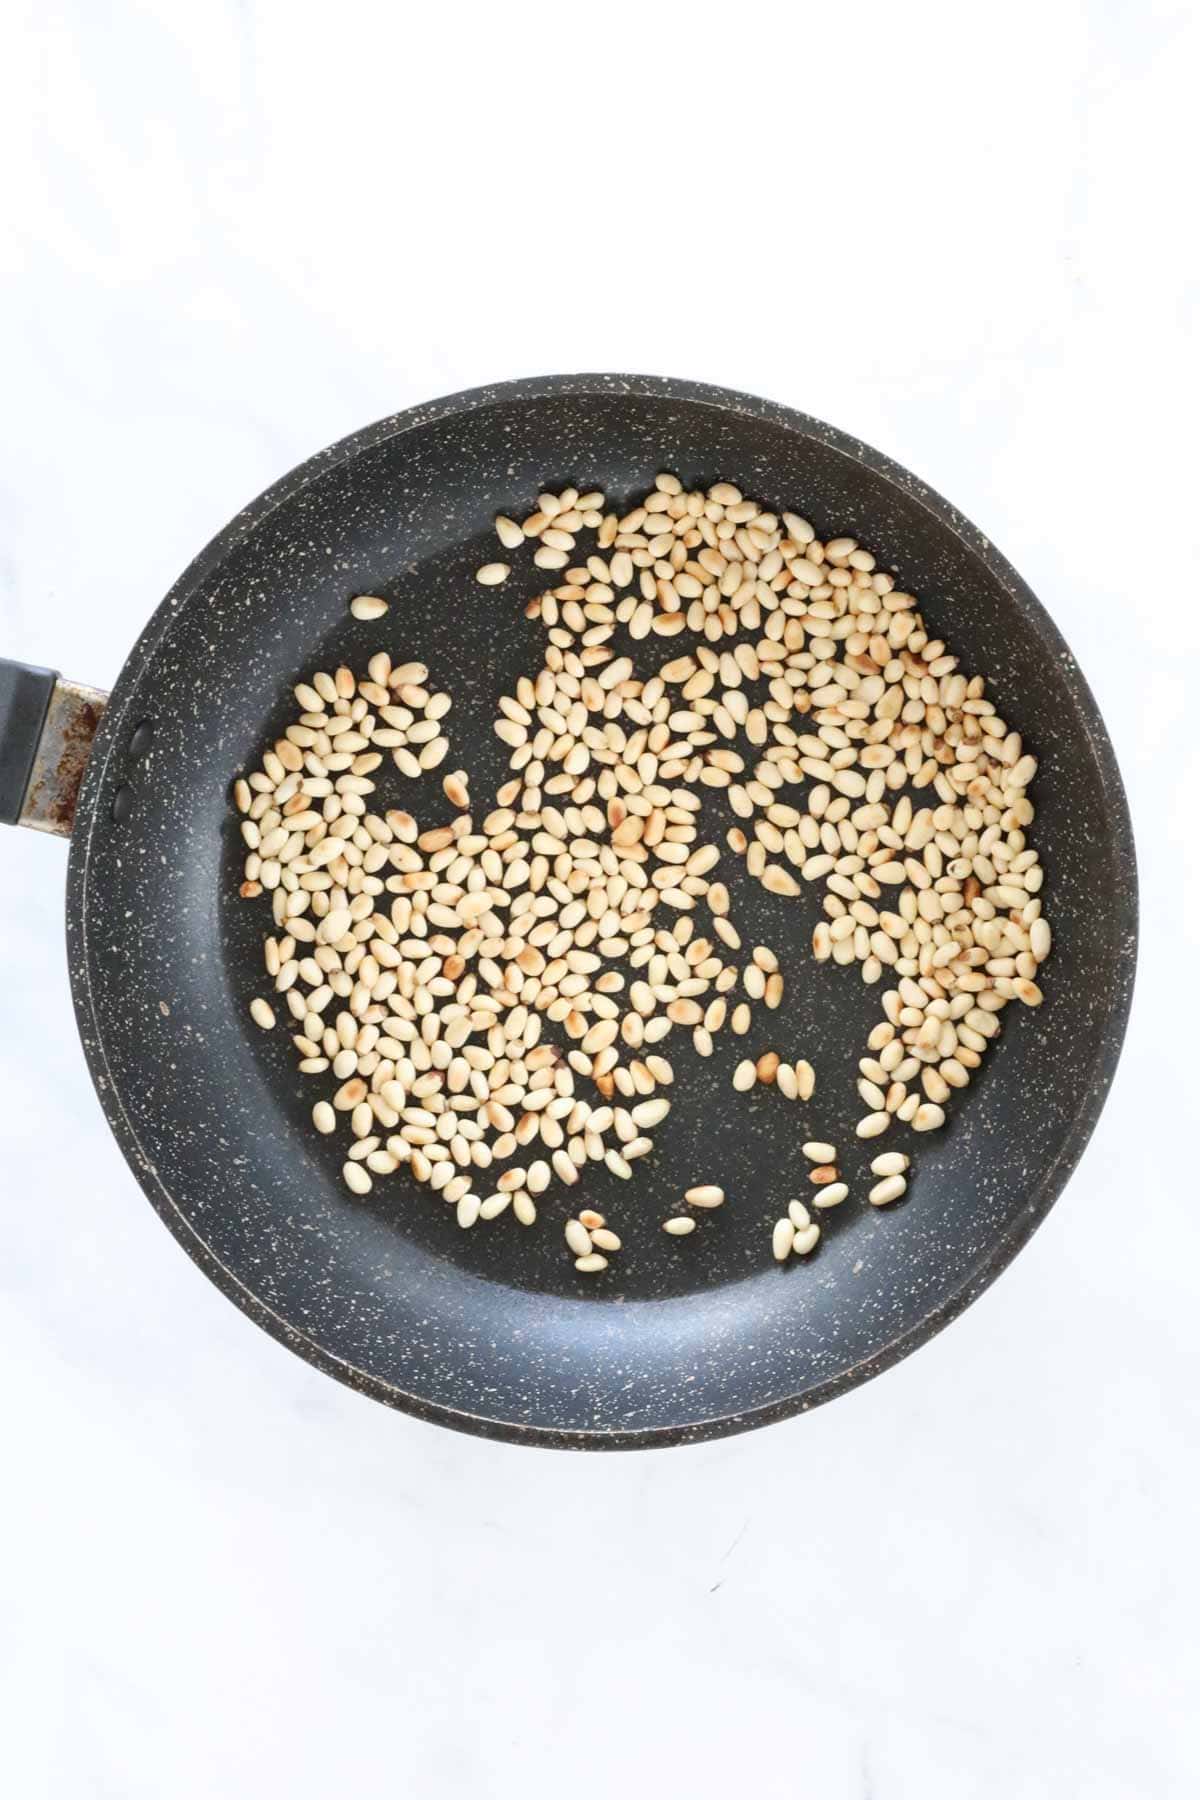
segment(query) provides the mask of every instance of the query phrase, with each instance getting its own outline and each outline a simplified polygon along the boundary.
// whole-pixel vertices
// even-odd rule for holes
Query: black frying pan
[[[1136,877],[1129,817],[1107,732],[1069,650],[1034,596],[976,528],[900,467],[828,426],[764,401],[700,385],[638,377],[572,376],[473,390],[388,419],[321,453],[253,503],[203,551],[155,613],[121,673],[86,756],[103,697],[6,664],[0,723],[8,815],[73,834],[68,875],[68,947],[79,1028],[102,1105],[138,1181],[191,1256],[251,1317],[314,1364],[381,1400],[445,1424],[524,1442],[587,1447],[639,1446],[699,1439],[776,1420],[838,1394],[915,1349],[980,1293],[1031,1235],[1068,1178],[1096,1121],[1117,1061],[1135,968]],[[401,1174],[359,1202],[341,1184],[339,1151],[311,1128],[312,1083],[296,1073],[286,1031],[265,1035],[247,1021],[247,997],[260,989],[263,910],[235,899],[240,850],[229,781],[291,717],[293,681],[317,667],[360,666],[377,647],[424,660],[454,699],[451,759],[489,799],[503,777],[503,750],[490,731],[497,695],[541,661],[541,629],[521,616],[525,577],[485,590],[471,572],[496,554],[494,512],[521,515],[546,485],[600,486],[617,502],[646,487],[661,466],[698,485],[720,478],[858,538],[894,568],[1040,758],[1035,828],[1056,942],[1038,1012],[1012,1006],[971,1090],[954,1097],[945,1131],[907,1140],[917,1167],[909,1198],[882,1214],[861,1203],[871,1148],[855,1140],[855,1061],[880,1002],[852,968],[813,964],[808,947],[820,894],[783,901],[748,881],[738,885],[738,918],[794,971],[781,1012],[757,1015],[752,1040],[722,1036],[708,1064],[681,1050],[672,1113],[634,1184],[589,1172],[584,1200],[618,1220],[626,1248],[602,1281],[581,1281],[564,1250],[560,1222],[581,1204],[580,1189],[551,1191],[532,1232],[511,1220],[463,1233],[450,1209]],[[770,1261],[769,1224],[802,1187],[797,1144],[808,1135],[836,1140],[856,1198],[830,1215],[817,1256],[780,1267]],[[804,1109],[767,1089],[735,1096],[729,1074],[741,1054],[773,1046],[815,1063],[819,1092]],[[690,1239],[665,1239],[659,1226],[686,1184],[719,1180],[731,1197]],[[434,775],[391,800],[436,823],[447,811]],[[349,619],[347,596],[368,589],[395,602],[382,626]]]

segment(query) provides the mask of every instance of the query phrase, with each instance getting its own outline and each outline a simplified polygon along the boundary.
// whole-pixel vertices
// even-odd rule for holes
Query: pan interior
[[[1092,725],[1057,638],[921,492],[793,418],[621,390],[511,396],[374,435],[314,468],[182,582],[154,653],[118,692],[93,790],[83,916],[90,998],[107,1068],[157,1204],[245,1302],[256,1303],[382,1397],[519,1431],[655,1433],[786,1405],[847,1378],[980,1278],[997,1248],[1052,1196],[1063,1145],[1108,1039],[1124,945],[1105,898],[1122,879]],[[592,1165],[577,1188],[551,1187],[532,1231],[511,1217],[463,1233],[449,1208],[401,1172],[358,1201],[340,1180],[341,1138],[320,1139],[308,1116],[330,1079],[300,1077],[285,1029],[265,1035],[248,1021],[248,998],[267,989],[260,953],[270,909],[235,897],[242,851],[227,789],[294,714],[293,682],[343,661],[360,672],[375,649],[428,663],[431,683],[453,695],[448,766],[468,769],[477,812],[491,804],[508,754],[491,732],[498,696],[540,666],[544,633],[521,609],[544,579],[518,551],[514,576],[500,589],[479,586],[472,572],[499,554],[490,521],[497,511],[522,517],[545,486],[600,486],[616,504],[645,489],[662,466],[701,486],[720,478],[864,543],[918,595],[924,612],[1040,758],[1035,827],[1056,943],[1040,1012],[1009,1008],[1001,1038],[941,1133],[904,1140],[916,1164],[910,1199],[881,1215],[863,1204],[871,1147],[854,1139],[856,1062],[880,1002],[856,969],[814,964],[809,946],[821,894],[775,899],[722,857],[744,941],[774,946],[789,980],[779,1012],[757,1010],[750,1038],[723,1033],[706,1063],[677,1031],[664,1047],[677,1069],[670,1116],[629,1184]],[[798,1145],[811,1135],[836,1141],[853,1199],[829,1216],[818,1256],[779,1269],[770,1262],[769,1225],[807,1185]],[[737,1059],[769,1049],[814,1063],[818,1092],[806,1107],[769,1090],[735,1095],[729,1079]],[[626,1245],[601,1281],[575,1275],[560,1227],[583,1204],[607,1214]],[[425,826],[450,817],[437,774],[415,784],[384,768],[376,801],[409,808]],[[665,1238],[660,1225],[695,1181],[720,1181],[730,1200],[685,1241]],[[367,590],[393,601],[382,622],[353,621],[346,600]],[[154,720],[151,752],[135,763],[127,741],[140,719]],[[675,653],[654,638],[633,650],[644,674]],[[111,795],[122,782],[134,790],[128,818],[110,821]],[[719,843],[731,817],[718,800],[706,817]]]

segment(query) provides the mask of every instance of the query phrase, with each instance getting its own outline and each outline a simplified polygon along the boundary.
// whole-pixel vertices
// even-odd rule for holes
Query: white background
[[[3,1468],[0,1472],[0,1786],[16,1800],[243,1800],[243,1796],[598,1797],[620,1791],[852,1800],[1166,1800],[1196,1792],[1197,1190],[1193,1141],[1197,935],[1195,197],[1187,181],[1199,48],[1182,4],[498,7],[8,0],[0,80],[0,651],[109,685],[146,616],[193,553],[246,500],[311,451],[381,414],[478,381],[574,368],[668,372],[758,391],[825,417],[889,452],[952,498],[1001,545],[1048,604],[1096,690],[1129,786],[1143,879],[1142,969],[1126,1053],[1110,1103],[1070,1189],[1018,1264],[950,1331],[886,1377],[808,1418],[704,1448],[605,1459],[490,1446],[421,1425],[344,1391],[262,1336],[203,1280],[152,1214],[106,1132],[74,1033],[61,938],[62,844],[12,832],[0,847]]]

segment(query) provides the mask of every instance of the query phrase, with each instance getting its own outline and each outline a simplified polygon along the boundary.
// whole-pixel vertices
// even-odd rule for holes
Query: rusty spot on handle
[[[22,807],[20,823],[55,835],[70,836],[73,826],[79,790],[95,734],[108,699],[104,692],[60,677],[51,696],[41,737]]]

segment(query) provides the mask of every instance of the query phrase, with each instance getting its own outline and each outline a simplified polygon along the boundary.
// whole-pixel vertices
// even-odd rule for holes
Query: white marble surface
[[[991,533],[1046,599],[1108,715],[1129,788],[1143,865],[1143,966],[1124,1063],[1091,1149],[1052,1218],[1000,1283],[946,1335],[878,1382],[807,1419],[705,1448],[605,1460],[487,1446],[394,1416],[317,1375],[255,1330],[198,1275],[143,1200],[105,1130],[75,1038],[61,941],[62,845],[22,832],[2,840],[0,1350],[5,1390],[0,1532],[0,1785],[17,1800],[242,1800],[242,1796],[605,1797],[616,1791],[861,1800],[1167,1800],[1196,1792],[1197,1191],[1194,1140],[1197,856],[1194,195],[1184,178],[1199,45],[1183,4],[534,9],[143,0],[123,7],[15,2],[5,9],[0,236],[0,650],[107,684],[149,611],[193,552],[241,503],[310,451],[385,411],[486,378],[603,367],[680,373],[761,391],[838,422],[921,472]],[[589,201],[610,217],[642,184],[657,192],[655,231],[582,223]]]

